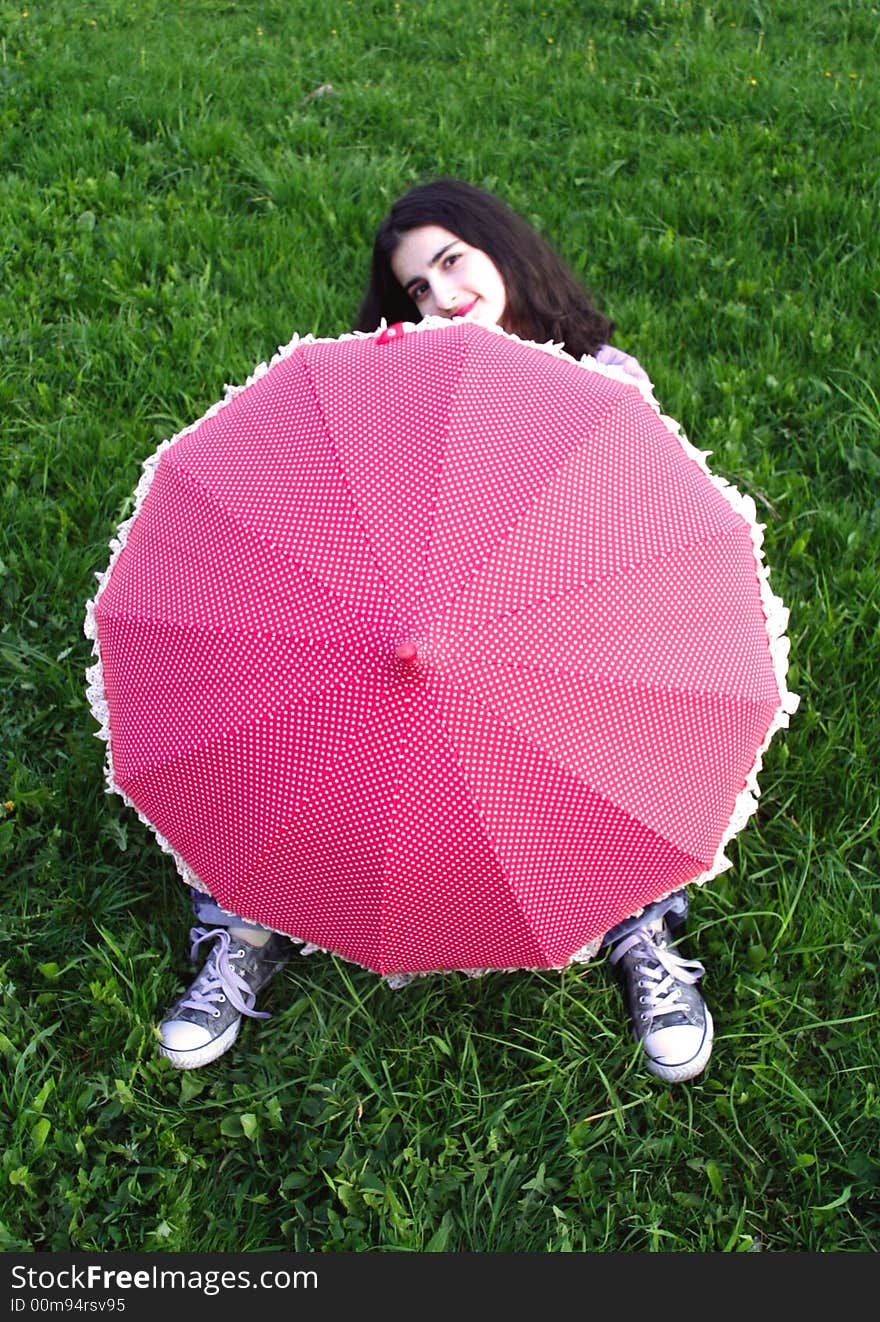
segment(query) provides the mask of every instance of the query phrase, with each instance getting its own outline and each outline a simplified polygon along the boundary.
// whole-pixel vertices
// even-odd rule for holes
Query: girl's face
[[[422,316],[462,317],[482,325],[500,324],[506,306],[506,292],[504,282],[495,264],[483,250],[471,246],[443,227],[426,225],[405,232],[391,258],[391,267],[396,279],[416,305]]]

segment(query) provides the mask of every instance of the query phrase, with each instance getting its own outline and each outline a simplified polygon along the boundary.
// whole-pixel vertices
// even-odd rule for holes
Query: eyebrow
[[[456,239],[447,244],[435,253],[428,263],[428,269],[432,268],[445,253],[459,241]],[[418,283],[423,278],[420,276],[414,276],[403,286],[404,291],[408,293],[411,287]]]

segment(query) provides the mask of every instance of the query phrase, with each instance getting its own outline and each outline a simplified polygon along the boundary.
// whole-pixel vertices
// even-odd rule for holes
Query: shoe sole
[[[666,1065],[646,1057],[646,1066],[649,1072],[669,1083],[675,1083],[687,1081],[701,1073],[710,1059],[714,1036],[714,1025],[710,1012],[706,1009],[706,1030],[699,1051],[689,1060],[676,1065]]]
[[[184,1051],[172,1049],[160,1043],[159,1054],[169,1061],[175,1068],[183,1070],[199,1068],[213,1062],[231,1048],[237,1039],[242,1021],[237,1018],[221,1035],[198,1048]]]

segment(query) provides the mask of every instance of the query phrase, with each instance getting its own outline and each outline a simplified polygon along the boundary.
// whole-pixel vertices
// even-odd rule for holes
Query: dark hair
[[[507,300],[501,328],[526,339],[558,342],[576,359],[610,341],[615,324],[593,307],[591,297],[554,250],[532,226],[494,195],[454,178],[440,178],[414,187],[394,203],[375,235],[369,284],[357,317],[356,330],[373,331],[383,317],[390,323],[421,320],[421,313],[396,279],[389,263],[404,233],[424,225],[438,225],[491,257],[504,282]]]

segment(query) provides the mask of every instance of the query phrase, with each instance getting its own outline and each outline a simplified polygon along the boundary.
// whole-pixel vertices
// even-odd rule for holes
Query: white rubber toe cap
[[[173,1050],[185,1051],[197,1049],[207,1044],[211,1037],[205,1027],[183,1020],[170,1020],[162,1024],[159,1031],[163,1046]]]
[[[209,1064],[223,1054],[234,1044],[239,1032],[241,1021],[237,1018],[221,1035],[213,1039],[209,1038],[205,1029],[185,1021],[173,1020],[163,1023],[160,1030],[161,1041],[158,1051],[177,1069],[193,1069]]]
[[[667,1082],[680,1082],[696,1076],[704,1069],[711,1055],[714,1029],[711,1016],[707,1009],[705,1031],[687,1024],[659,1029],[646,1035],[641,1044],[647,1057],[647,1069]]]

